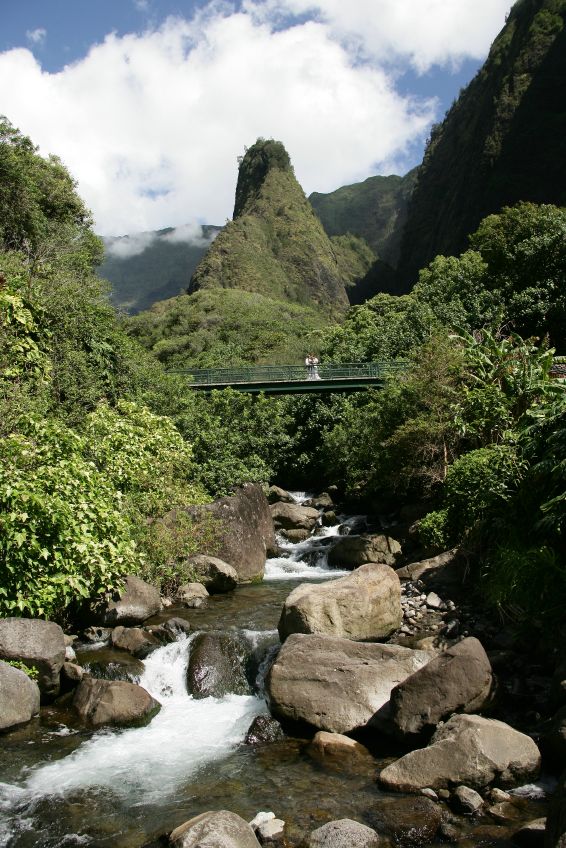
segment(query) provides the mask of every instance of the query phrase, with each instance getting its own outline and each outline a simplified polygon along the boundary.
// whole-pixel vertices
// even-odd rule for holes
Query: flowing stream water
[[[206,609],[169,608],[154,621],[176,616],[188,618],[195,633],[206,630],[234,631],[263,654],[255,695],[196,699],[187,694],[185,680],[193,633],[155,651],[138,668],[137,679],[163,706],[148,726],[138,729],[89,731],[80,726],[72,711],[54,707],[43,710],[40,718],[3,736],[0,745],[0,846],[7,848],[71,848],[78,845],[93,848],[140,848],[193,816],[210,809],[229,809],[250,821],[259,810],[270,810],[288,822],[288,835],[295,844],[310,831],[332,819],[347,817],[365,821],[377,803],[388,801],[375,783],[379,761],[374,769],[330,769],[309,756],[305,739],[292,738],[256,748],[242,743],[254,716],[267,712],[261,684],[270,648],[278,644],[277,624],[284,599],[299,582],[334,579],[346,573],[327,567],[327,552],[339,528],[320,528],[318,534],[297,545],[281,541],[283,556],[268,560],[263,584],[239,587],[234,593],[212,596]],[[82,663],[117,654],[95,648],[80,654]]]

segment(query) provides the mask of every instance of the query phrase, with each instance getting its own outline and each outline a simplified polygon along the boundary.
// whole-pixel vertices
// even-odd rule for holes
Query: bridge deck
[[[283,393],[341,391],[349,391],[379,385],[406,370],[407,364],[403,361],[391,362],[355,363],[319,365],[313,372],[303,365],[251,366],[221,369],[217,368],[203,369],[173,369],[170,373],[186,375],[190,388],[205,391],[228,388],[254,393]]]

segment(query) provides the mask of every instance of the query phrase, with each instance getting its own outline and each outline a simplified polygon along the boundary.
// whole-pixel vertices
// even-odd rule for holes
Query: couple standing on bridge
[[[318,372],[319,359],[314,353],[310,353],[306,355],[305,364],[307,368],[307,380],[321,380],[320,376]]]

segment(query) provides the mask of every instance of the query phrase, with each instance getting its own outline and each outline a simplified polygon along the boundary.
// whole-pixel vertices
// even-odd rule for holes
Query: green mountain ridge
[[[414,168],[404,176],[391,175],[385,176],[372,176],[361,182],[341,187],[330,193],[312,193],[308,198],[321,221],[327,234],[331,236],[351,233],[365,240],[379,258],[395,267],[398,261],[401,236],[407,213],[407,207],[417,179],[418,168]]]
[[[105,250],[104,260],[97,270],[99,276],[111,282],[111,302],[120,310],[133,314],[149,308],[157,301],[168,299],[186,290],[193,272],[214,238],[222,228],[214,225],[202,225],[202,235],[178,239],[176,234],[185,228],[169,228],[117,237],[103,239]]]
[[[259,139],[246,153],[240,162],[233,220],[224,227],[199,264],[191,280],[189,292],[212,288],[239,289],[306,305],[316,305],[340,312],[348,306],[347,286],[353,284],[350,275],[345,275],[340,258],[340,243],[331,242],[295,177],[287,152],[279,141]]]
[[[457,255],[467,247],[467,235],[474,231],[485,216],[520,200],[566,206],[566,98],[563,93],[566,70],[566,0],[520,0],[512,8],[505,26],[494,42],[486,62],[449,111],[441,124],[433,128],[409,207],[401,244],[396,291],[407,291],[416,280],[418,272],[438,254]]]

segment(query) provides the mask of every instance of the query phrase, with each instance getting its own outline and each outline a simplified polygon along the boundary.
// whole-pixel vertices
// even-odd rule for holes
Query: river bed
[[[90,846],[94,848],[139,848],[195,815],[210,809],[229,809],[250,821],[260,810],[271,811],[288,823],[288,837],[294,845],[313,829],[333,819],[350,818],[371,823],[376,806],[395,804],[399,797],[381,793],[375,778],[384,761],[376,760],[375,769],[330,769],[309,756],[306,739],[294,738],[256,748],[242,743],[254,717],[267,711],[262,691],[263,664],[260,668],[256,695],[197,699],[186,694],[185,675],[194,633],[153,652],[139,667],[138,681],[163,704],[160,712],[146,728],[90,732],[81,727],[71,711],[53,706],[43,710],[40,718],[2,737],[0,768],[0,846],[11,848]],[[194,632],[214,629],[231,631],[263,650],[278,644],[277,625],[284,599],[299,582],[334,579],[347,573],[327,568],[326,553],[339,528],[320,528],[319,535],[299,544],[282,543],[284,555],[267,561],[264,583],[237,588],[233,593],[212,596],[207,607],[199,609],[168,608],[151,622],[178,616],[188,619]],[[96,662],[98,655],[108,658],[108,649],[94,648],[79,654],[81,662]],[[530,818],[542,814],[535,800]]]

